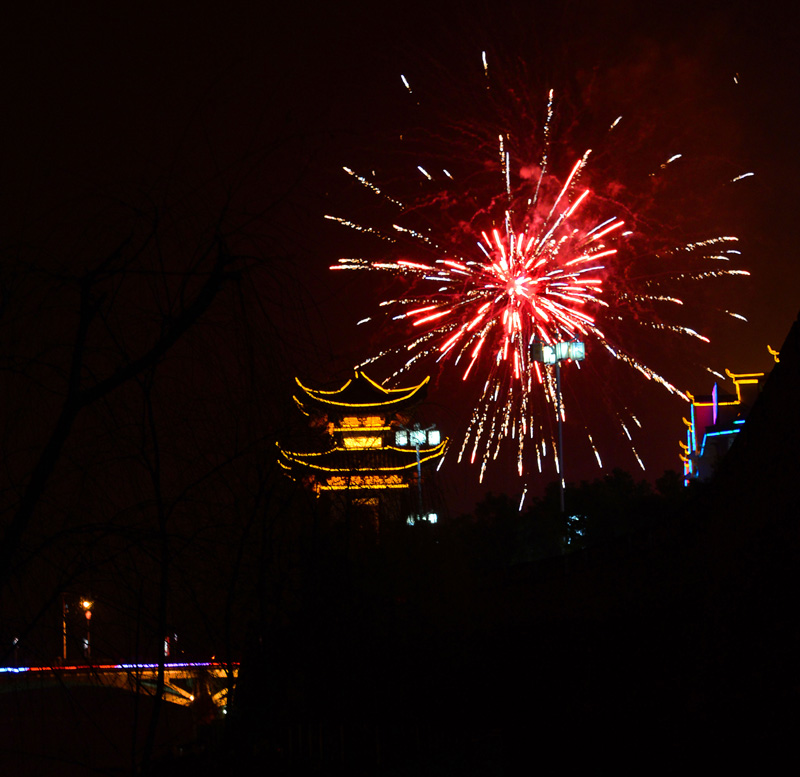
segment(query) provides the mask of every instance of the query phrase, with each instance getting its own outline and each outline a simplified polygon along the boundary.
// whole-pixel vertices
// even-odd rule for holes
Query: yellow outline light
[[[327,456],[338,451],[344,451],[348,449],[337,447],[325,452],[299,453],[284,450],[278,445],[281,454],[289,461],[305,467],[323,472],[400,472],[412,469],[417,466],[417,461],[413,460],[406,464],[393,467],[386,466],[374,467],[354,467],[350,466],[340,468],[323,466],[311,463],[308,459]],[[420,452],[420,463],[424,463],[443,455],[448,440],[447,438],[433,448]],[[385,446],[382,451],[391,450],[407,454],[410,449],[391,446]]]
[[[345,475],[329,477],[325,484],[319,484],[319,490],[374,490],[408,488],[410,484],[403,480],[401,476],[393,474],[387,475],[375,474],[373,475]]]
[[[737,396],[737,402],[741,404],[741,385],[750,385],[759,383],[759,379],[764,377],[765,373],[757,373],[735,374],[726,368],[725,371],[728,376],[733,380],[736,390]],[[734,403],[726,403],[730,405]]]
[[[355,379],[362,378],[388,397],[394,397],[380,402],[352,403],[337,402],[324,397],[337,395],[345,391],[354,380],[350,379],[338,390],[322,390],[312,389],[306,386],[295,376],[296,382],[306,393],[309,397],[321,403],[343,407],[350,407],[354,408],[396,404],[410,398],[431,380],[429,375],[418,386],[396,389],[387,389],[377,383],[360,370],[355,370]],[[295,401],[299,403],[295,396]]]

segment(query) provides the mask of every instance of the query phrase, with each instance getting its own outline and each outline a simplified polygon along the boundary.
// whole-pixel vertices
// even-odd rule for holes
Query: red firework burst
[[[500,171],[504,184],[479,210],[466,232],[475,235],[474,242],[455,247],[442,229],[441,245],[435,229],[422,231],[396,224],[393,229],[408,240],[418,254],[435,256],[428,261],[409,254],[389,260],[342,259],[330,269],[375,270],[407,278],[407,295],[380,303],[389,309],[393,321],[406,323],[410,339],[369,359],[365,364],[403,350],[409,355],[399,373],[423,359],[458,368],[462,379],[483,378],[459,456],[481,461],[481,476],[505,439],[516,440],[518,472],[523,475],[526,441],[535,441],[539,470],[549,442],[555,448],[550,422],[557,404],[553,371],[530,358],[532,343],[580,339],[596,346],[682,398],[687,399],[671,382],[636,358],[619,342],[617,322],[636,317],[638,323],[708,341],[706,337],[686,325],[665,323],[643,312],[657,303],[683,304],[662,290],[669,280],[747,273],[743,270],[674,268],[658,276],[639,274],[633,285],[629,277],[632,263],[642,257],[629,245],[636,233],[608,206],[609,198],[596,198],[580,181],[592,151],[584,151],[561,182],[547,171],[553,96],[551,91],[543,131],[543,152],[535,175],[521,165],[519,179],[512,185],[511,162],[506,135],[499,135]],[[679,253],[697,259],[729,260],[736,237],[724,236],[679,246],[657,258]],[[373,181],[344,168],[367,188],[402,207]],[[394,236],[329,215],[335,221],[395,242]],[[599,455],[587,429],[587,436],[600,463]],[[419,171],[430,181],[431,175],[420,166]]]

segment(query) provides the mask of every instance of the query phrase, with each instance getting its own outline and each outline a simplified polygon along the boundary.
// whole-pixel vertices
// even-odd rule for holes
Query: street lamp
[[[90,625],[91,627],[92,610],[93,602],[84,598],[80,603],[81,606],[84,611],[84,615],[86,620],[86,637],[84,645],[84,654],[86,659],[91,658],[91,646],[90,642],[91,632]]]
[[[560,479],[560,504],[561,514],[565,512],[564,498],[565,482],[563,460],[562,405],[560,363],[565,360],[582,361],[585,357],[585,346],[583,342],[576,340],[572,341],[561,341],[550,344],[535,341],[531,346],[531,357],[536,361],[546,365],[555,365],[556,371],[556,380],[558,432],[558,467]]]
[[[423,520],[422,480],[420,447],[425,446],[435,446],[440,444],[441,438],[439,430],[433,425],[424,429],[420,427],[420,423],[416,423],[410,428],[400,425],[395,432],[395,444],[399,447],[414,446],[416,454],[418,497],[418,518]],[[427,518],[431,523],[436,523],[436,515],[432,512]]]
[[[67,660],[68,642],[67,638],[68,628],[69,600],[73,595],[63,591],[61,595],[62,611],[62,659],[65,664]],[[84,640],[84,656],[88,659],[90,656],[90,625],[92,614],[93,601],[84,598],[78,600],[78,604],[83,611],[86,622],[86,636]]]

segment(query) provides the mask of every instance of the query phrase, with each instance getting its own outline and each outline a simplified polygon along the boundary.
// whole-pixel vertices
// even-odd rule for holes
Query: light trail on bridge
[[[0,667],[0,693],[3,685],[19,687],[12,680],[28,677],[40,679],[42,688],[49,677],[65,685],[96,685],[111,687],[152,696],[156,695],[159,671],[163,666],[163,700],[183,706],[191,706],[204,690],[215,706],[225,712],[229,690],[235,685],[239,670],[239,662],[229,664],[211,661],[205,662],[136,663],[32,666],[12,666]]]

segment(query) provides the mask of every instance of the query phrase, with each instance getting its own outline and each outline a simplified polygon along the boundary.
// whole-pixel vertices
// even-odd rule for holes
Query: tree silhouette
[[[258,579],[285,572],[274,563],[270,539],[292,515],[282,510],[283,483],[276,483],[273,452],[291,395],[285,384],[297,372],[290,360],[303,356],[301,294],[288,309],[283,296],[295,282],[280,235],[274,228],[270,208],[282,208],[285,190],[258,213],[236,210],[230,200],[170,184],[154,193],[68,204],[64,211],[49,215],[37,242],[22,240],[4,247],[0,276],[0,396],[4,408],[0,439],[0,657],[30,664],[51,664],[61,653],[61,595],[90,595],[95,600],[91,658],[98,662],[194,658],[239,661],[247,625],[260,605]],[[146,745],[133,758],[145,766],[153,755],[164,679],[162,668],[151,718],[142,720]],[[83,660],[70,636],[70,661]],[[166,659],[165,636],[170,635],[172,655]],[[295,328],[286,325],[287,316],[296,316]]]

